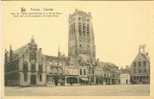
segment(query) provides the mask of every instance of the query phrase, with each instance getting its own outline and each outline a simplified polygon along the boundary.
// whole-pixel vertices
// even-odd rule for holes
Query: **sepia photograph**
[[[4,95],[7,96],[150,96],[152,90],[150,89],[153,79],[151,76],[153,62],[152,57],[154,57],[154,12],[154,2],[148,2],[140,1],[136,2],[128,1],[101,1],[93,2],[95,1],[88,2],[84,1],[82,2],[78,1],[74,2],[64,1],[66,2],[51,1],[53,2],[18,2],[3,2],[3,20],[4,50],[3,49],[4,57],[4,64],[3,68],[4,76]]]

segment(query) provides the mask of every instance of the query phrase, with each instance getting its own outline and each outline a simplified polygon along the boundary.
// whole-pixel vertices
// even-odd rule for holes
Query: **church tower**
[[[69,33],[68,50],[68,55],[70,58],[70,60],[71,64],[78,65],[84,64],[87,63],[91,63],[91,64],[95,62],[95,53],[96,55],[95,48],[95,43],[94,34],[93,30],[92,17],[90,12],[87,13],[83,11],[77,10],[75,10],[75,12],[73,14],[69,15]]]

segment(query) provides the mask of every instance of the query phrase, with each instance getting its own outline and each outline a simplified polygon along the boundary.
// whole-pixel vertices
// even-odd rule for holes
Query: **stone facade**
[[[133,61],[130,68],[131,78],[131,82],[134,84],[143,84],[150,83],[150,59],[147,52],[145,50],[145,45],[141,45],[140,47],[139,45],[139,50],[137,55]]]
[[[5,84],[7,85],[11,85],[28,86],[33,86],[37,85],[42,86],[46,84],[46,65],[44,56],[42,54],[41,48],[38,49],[36,44],[33,38],[32,38],[30,43],[14,51],[10,47],[10,52],[6,51],[5,56],[6,60],[5,65]]]
[[[90,12],[87,13],[79,10],[75,10],[75,12],[73,14],[69,15],[69,33],[68,50],[68,55],[70,58],[72,66],[73,65],[82,65],[86,63],[94,63],[95,61],[96,52],[95,51],[95,42],[93,29],[92,22],[92,17]]]

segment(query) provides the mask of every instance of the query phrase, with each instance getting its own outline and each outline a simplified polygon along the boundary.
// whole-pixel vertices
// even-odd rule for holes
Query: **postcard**
[[[94,98],[93,95],[97,98],[110,98],[108,99],[116,98],[120,98],[135,99],[138,97],[141,99],[147,98],[148,99],[152,99],[153,95],[152,85],[154,81],[152,77],[153,72],[154,44],[154,1],[3,1],[2,3],[2,41],[2,54],[3,54],[1,71],[2,70],[1,90],[3,95],[7,99],[40,99],[44,98],[49,99],[54,98],[58,98],[58,96],[72,96],[75,98],[86,96],[85,98]],[[59,97],[63,99],[67,97]]]

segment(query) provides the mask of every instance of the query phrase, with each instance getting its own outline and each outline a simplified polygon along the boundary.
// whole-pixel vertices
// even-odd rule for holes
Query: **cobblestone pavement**
[[[6,87],[5,90],[5,95],[8,96],[41,96],[148,96],[150,93],[150,85],[101,85],[103,86],[100,85],[96,86],[65,86],[47,87],[14,87]]]

